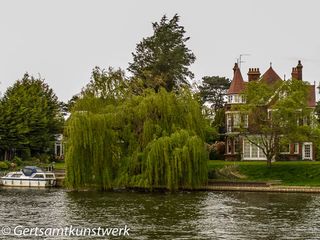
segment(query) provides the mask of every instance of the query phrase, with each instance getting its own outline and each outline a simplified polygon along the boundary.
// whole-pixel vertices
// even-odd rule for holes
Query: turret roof
[[[237,63],[235,63],[235,65],[233,69],[234,70],[234,74],[233,79],[229,88],[227,92],[227,94],[234,94],[241,93],[245,88],[245,83],[241,74],[241,72],[239,68]]]

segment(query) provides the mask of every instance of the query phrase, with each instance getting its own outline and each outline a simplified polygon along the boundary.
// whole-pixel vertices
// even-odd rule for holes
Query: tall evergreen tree
[[[225,126],[225,112],[224,108],[225,102],[224,98],[230,85],[230,79],[224,77],[214,76],[206,76],[202,78],[202,84],[199,88],[199,93],[205,114],[212,119],[212,125],[218,128],[220,133],[222,133],[226,130],[224,128]]]
[[[230,79],[224,77],[214,76],[206,76],[202,78],[202,84],[199,88],[200,92],[200,96],[203,103],[207,102],[208,103],[210,104],[211,108],[215,111],[224,107],[225,102],[224,100],[224,96],[226,93],[230,85]]]
[[[18,80],[13,86],[8,88],[1,100],[0,109],[0,149],[4,152],[5,158],[11,158],[16,152],[19,156],[24,153],[30,154],[48,152],[49,148],[53,145],[55,134],[62,133],[63,123],[63,118],[60,109],[61,105],[53,91],[42,79],[37,79],[27,74],[25,74],[22,80]]]
[[[168,20],[166,16],[163,16],[159,23],[157,22],[153,23],[154,34],[152,36],[145,38],[139,43],[137,45],[135,53],[132,53],[133,57],[133,62],[129,64],[128,70],[134,75],[134,79],[141,79],[144,83],[145,87],[149,87],[158,91],[160,87],[164,87],[167,91],[171,91],[177,89],[182,86],[189,86],[188,79],[193,78],[193,74],[188,67],[195,61],[195,57],[191,50],[187,48],[186,43],[189,39],[189,37],[185,37],[185,32],[184,27],[179,25],[179,17],[176,13],[172,19]]]

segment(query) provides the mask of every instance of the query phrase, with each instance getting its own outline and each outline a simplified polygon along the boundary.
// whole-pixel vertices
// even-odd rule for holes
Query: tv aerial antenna
[[[241,53],[237,59],[237,63],[239,67],[240,71],[241,69],[241,64],[246,62],[244,60],[243,62],[243,57],[246,56],[250,56],[250,54],[244,53],[242,55]]]

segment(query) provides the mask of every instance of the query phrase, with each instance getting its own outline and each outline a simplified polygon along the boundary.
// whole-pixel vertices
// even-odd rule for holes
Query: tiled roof
[[[308,106],[311,107],[315,107],[316,105],[315,89],[315,85],[310,85],[309,87],[308,102]]]
[[[233,67],[234,73],[233,79],[229,88],[227,92],[227,94],[236,94],[240,93],[245,89],[246,85],[249,82],[244,82],[241,72],[237,64],[236,63],[234,69]],[[270,67],[270,68],[265,72],[259,80],[264,81],[268,84],[272,85],[278,81],[282,81],[282,80],[279,75],[275,72],[271,66]],[[308,106],[311,107],[315,107],[316,105],[315,85],[310,85],[309,87],[308,102]]]
[[[270,67],[266,72],[265,72],[261,78],[261,80],[266,82],[268,84],[272,85],[276,82],[280,80],[281,82],[282,80],[279,75],[275,72],[271,66]]]
[[[245,83],[242,77],[240,69],[239,69],[237,64],[235,64],[234,70],[234,74],[233,79],[229,88],[227,92],[227,94],[234,94],[239,93],[243,91],[245,87]]]

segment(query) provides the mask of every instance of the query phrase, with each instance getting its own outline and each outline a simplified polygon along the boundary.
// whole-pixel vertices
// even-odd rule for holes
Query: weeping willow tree
[[[185,90],[181,94],[169,93],[163,89],[159,92],[147,91],[142,95],[127,97],[116,102],[103,99],[92,96],[88,96],[78,101],[67,123],[66,133],[67,139],[67,150],[66,154],[67,176],[66,180],[69,187],[78,189],[85,188],[92,188],[109,189],[121,187],[165,188],[171,190],[182,188],[192,189],[206,184],[207,178],[207,165],[208,155],[204,142],[206,131],[208,124],[202,116],[200,106],[189,91]]]

